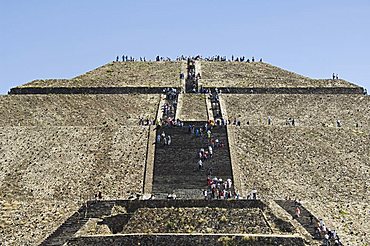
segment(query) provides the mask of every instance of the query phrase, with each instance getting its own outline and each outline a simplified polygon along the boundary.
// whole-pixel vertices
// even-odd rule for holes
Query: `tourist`
[[[208,146],[208,151],[211,158],[213,157],[213,151],[212,146]]]
[[[332,230],[332,236],[335,240],[337,237],[337,235],[336,230]]]
[[[320,239],[321,237],[321,231],[319,226],[317,227],[315,227],[314,238],[316,239]]]
[[[310,221],[310,225],[314,224],[313,223],[313,220],[314,218],[312,214],[310,214],[309,217]]]
[[[330,235],[326,234],[325,233],[323,241],[323,245],[328,246],[330,245],[329,236]]]
[[[220,141],[217,137],[215,140],[215,147],[220,147]]]
[[[212,176],[212,168],[209,168],[207,174],[209,177]],[[209,183],[208,185],[210,185]]]
[[[341,123],[340,120],[337,120],[336,123],[337,127],[341,127]]]
[[[205,200],[208,200],[208,194],[207,190],[204,190],[203,192]]]
[[[201,159],[198,161],[198,168],[200,171],[203,167],[203,163]]]
[[[253,200],[256,200],[257,198],[257,191],[254,187],[251,193],[251,196]]]
[[[230,178],[228,179],[227,180],[227,189],[231,189],[232,185],[232,182]]]
[[[299,207],[297,206],[295,210],[296,217],[299,218],[301,213],[301,211]]]
[[[319,223],[318,221],[319,225],[319,226],[321,229],[324,225],[324,223],[323,219],[319,219]]]
[[[337,238],[334,242],[334,246],[338,246],[342,245],[342,244]]]

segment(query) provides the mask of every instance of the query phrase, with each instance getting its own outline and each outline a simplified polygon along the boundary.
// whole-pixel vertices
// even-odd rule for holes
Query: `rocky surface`
[[[263,234],[261,235],[239,234],[235,235],[225,234],[175,234],[177,235],[169,234],[136,234],[107,236],[91,236],[74,238],[67,243],[68,246],[100,246],[123,245],[152,245],[161,246],[175,245],[202,245],[225,246],[243,245],[246,246],[258,246],[262,245],[267,246],[274,246],[278,245],[291,246],[302,246],[307,245],[303,239],[303,238],[296,236],[285,236],[267,235]]]
[[[182,102],[179,107],[179,109],[178,118],[182,120],[183,121],[207,121],[208,119],[208,114],[206,100],[206,95],[204,94],[182,94]]]
[[[18,88],[27,87],[181,87],[179,76],[181,71],[181,62],[112,62],[114,63],[109,63],[70,80],[66,79],[36,80],[18,87]]]
[[[75,204],[80,204],[84,201],[93,197],[98,191],[102,191],[103,199],[116,198],[126,199],[132,194],[142,192],[148,131],[148,127],[107,127],[1,127],[0,132],[0,202],[4,204],[13,203],[20,204],[9,210],[2,209],[1,222],[5,244],[24,244],[20,242],[27,242],[32,245],[49,235],[52,228],[55,229],[78,208]],[[46,230],[36,230],[39,226]],[[6,226],[8,222],[13,226]],[[41,225],[35,225],[38,221]],[[22,222],[22,226],[16,224]],[[13,219],[17,216],[18,220]]]
[[[122,233],[253,233],[257,234],[259,233],[270,234],[272,232],[265,220],[260,209],[254,209],[250,208],[246,209],[205,208],[158,208],[154,209],[142,208],[136,211],[134,215],[123,229]]]
[[[90,218],[86,223],[75,235],[76,237],[79,236],[98,235],[108,235],[112,234],[112,233],[107,225],[103,224],[100,224],[101,220],[101,219],[94,218]]]
[[[336,127],[336,121],[339,120],[343,128],[356,128],[357,123],[359,128],[370,128],[370,115],[366,109],[370,107],[370,97],[361,95],[266,95],[247,95],[225,94],[221,96],[225,103],[229,119],[237,118],[241,120],[241,124],[245,126],[249,122],[250,126],[254,126],[267,125],[267,119],[270,115],[273,126],[286,126],[288,118],[294,118],[296,126],[319,127],[325,126],[332,127]]]
[[[1,243],[8,245],[37,245],[79,208],[83,202],[101,190],[104,199],[126,199],[132,194],[142,192],[149,127],[138,126],[139,117],[154,119],[158,108],[159,95],[38,95],[0,96],[0,227]],[[354,245],[369,244],[369,208],[370,118],[366,111],[369,107],[369,97],[354,95],[221,95],[225,100],[228,117],[241,119],[242,127],[229,127],[234,140],[230,144],[234,154],[233,163],[240,174],[235,176],[244,194],[255,187],[262,198],[269,199],[297,198],[319,218],[323,218],[331,228],[337,229],[345,244]],[[259,210],[191,208],[144,209],[139,210],[126,227],[124,232],[131,232],[272,233]],[[118,62],[108,64],[70,80],[38,80],[20,87],[181,87],[179,76],[183,62]],[[202,62],[202,84],[206,87],[331,87],[341,86],[351,88],[357,87],[343,80],[314,80],[264,63]],[[179,119],[203,121],[208,119],[205,95],[183,94]],[[79,233],[92,235],[109,233],[107,226],[96,221],[90,221]],[[296,127],[286,125],[288,118],[295,118]],[[275,219],[272,230],[278,230],[280,221]],[[272,118],[272,126],[267,126],[267,116]],[[336,120],[341,120],[342,127],[336,128]]]
[[[249,63],[243,62],[209,62],[201,61],[202,71],[202,77],[201,82],[204,87],[247,87],[251,88],[256,87],[274,88],[279,87],[358,87],[355,85],[343,80],[321,79],[312,79],[271,65],[266,63],[258,62]]]
[[[151,95],[138,94],[134,95],[22,95],[0,96],[0,126],[90,126],[107,125],[133,125],[135,126],[139,124],[139,117],[154,119],[156,115],[160,98],[160,95]]]
[[[289,198],[302,200],[305,207],[309,208],[316,216],[325,220],[330,227],[336,228],[346,245],[358,245],[369,243],[369,228],[370,176],[370,132],[366,130],[325,128],[263,126],[255,127],[232,127],[228,129],[235,137],[235,142],[231,145],[236,155],[237,162],[233,164],[238,166],[242,173],[241,183],[244,188],[244,192],[250,192],[254,186],[262,198],[269,199],[284,199]]]
[[[78,209],[79,204],[67,201],[48,199],[50,200],[34,199],[21,197],[18,199],[12,199],[0,198],[0,228],[1,242],[5,245],[36,245],[42,242],[45,237],[50,234],[59,226],[71,215]]]

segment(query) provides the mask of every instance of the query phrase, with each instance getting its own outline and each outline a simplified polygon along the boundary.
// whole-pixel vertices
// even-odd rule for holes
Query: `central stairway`
[[[213,157],[203,162],[203,167],[200,171],[198,165],[199,158],[198,154],[201,148],[208,149],[209,141],[206,137],[197,137],[189,132],[189,124],[194,125],[198,129],[206,124],[206,122],[184,122],[184,127],[165,127],[157,130],[157,135],[164,131],[166,135],[170,135],[172,140],[171,145],[156,144],[155,151],[153,186],[153,193],[156,198],[167,198],[167,194],[176,194],[176,199],[203,199],[202,191],[207,189],[207,176],[211,169],[211,176],[224,179],[232,178],[232,170],[226,128],[222,126],[213,127],[212,132],[212,136],[219,139],[225,146],[213,148]]]

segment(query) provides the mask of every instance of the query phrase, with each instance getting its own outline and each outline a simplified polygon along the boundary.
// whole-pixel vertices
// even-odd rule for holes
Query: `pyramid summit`
[[[8,95],[0,96],[0,205],[1,209],[0,228],[1,240],[7,245],[122,245],[145,244],[168,245],[175,241],[182,245],[202,245],[211,243],[217,245],[320,245],[324,240],[345,245],[365,245],[369,243],[369,232],[370,162],[370,100],[363,88],[334,76],[329,79],[312,79],[263,62],[243,59],[206,59],[191,57],[172,61],[158,58],[154,61],[114,61],[71,79],[37,80],[12,88]]]
[[[260,91],[264,93],[269,90],[273,93],[290,92],[292,93],[299,92],[298,89],[310,91],[318,90],[318,92],[339,93],[363,93],[363,88],[341,79],[312,79],[280,68],[263,62],[216,61],[202,60],[197,60],[194,62],[197,67],[198,73],[202,75],[201,83],[203,88],[222,88],[242,92],[254,88],[256,93]],[[73,93],[72,87],[81,92],[85,89],[90,88],[98,94],[97,88],[116,88],[118,92],[125,92],[127,88],[152,88],[150,89],[171,87],[181,89],[185,85],[179,78],[180,73],[186,75],[188,65],[186,60],[170,61],[142,62],[135,61],[133,62],[112,62],[97,68],[84,74],[71,79],[60,79],[38,80],[13,88],[10,92],[11,94],[39,92],[44,93],[57,92],[57,90],[51,88],[59,88],[65,92]]]

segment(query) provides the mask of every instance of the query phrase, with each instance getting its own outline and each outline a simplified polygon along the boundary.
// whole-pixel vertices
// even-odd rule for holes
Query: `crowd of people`
[[[195,56],[183,56],[185,55],[178,56],[174,59],[169,58],[171,57],[166,57],[157,55],[154,60],[158,62],[163,61],[185,61],[190,59],[193,60],[214,61],[225,61],[246,62],[253,62],[257,61],[253,55],[250,59],[245,56],[235,56],[233,55],[230,57],[218,55],[203,57],[199,55]],[[136,58],[132,56],[123,55],[121,56],[117,55],[115,61],[116,62],[131,62],[142,61],[140,62],[152,61],[150,58],[149,61],[146,57],[142,57]],[[259,62],[263,62],[263,58],[259,58]],[[333,79],[335,78],[334,76]]]
[[[318,220],[315,230],[315,238],[319,239],[323,239],[323,245],[327,246],[332,245],[337,246],[342,245],[342,244],[338,235],[336,231],[331,229],[327,227],[326,226],[322,218]],[[312,224],[312,219],[311,222]]]
[[[206,61],[227,61],[246,62],[255,62],[256,60],[254,56],[253,56],[250,58],[248,58],[244,56],[236,56],[232,55],[232,56],[228,58],[227,56],[215,55],[213,56],[203,57],[199,55],[195,56],[183,56],[183,55],[176,58],[177,61],[189,60],[189,59],[193,60]],[[260,57],[259,62],[263,62],[263,59],[261,58]]]
[[[139,117],[139,125],[146,126],[152,125],[156,125],[156,120],[151,118],[149,118]]]
[[[192,135],[197,139],[199,138],[203,140],[208,146],[200,148],[197,154],[198,159],[197,163],[197,167],[198,171],[203,172],[207,169],[207,189],[203,190],[203,195],[206,200],[213,199],[229,199],[234,198],[239,199],[239,195],[234,191],[231,178],[227,178],[224,182],[221,177],[220,179],[213,175],[213,171],[212,167],[205,168],[205,164],[214,157],[214,152],[216,152],[220,149],[225,147],[225,143],[212,132],[213,128],[216,126],[214,121],[210,120],[202,126],[198,127],[189,123],[188,129],[188,133]]]
[[[161,120],[147,117],[146,118],[142,117],[139,117],[139,125],[148,126],[152,125],[159,126],[183,126],[183,122],[179,120],[180,119],[175,120],[175,114],[177,107],[177,99],[179,92],[176,88],[167,88],[163,90],[163,92],[166,96],[166,100],[162,106],[161,104],[161,108],[163,115],[163,116]]]
[[[232,180],[229,178],[223,182],[222,178],[216,178],[218,177],[211,178],[211,176],[208,176],[207,179],[208,189],[204,190],[203,192],[204,198],[205,200],[216,199],[220,200],[221,199],[229,199],[233,198],[235,199],[239,199],[239,194],[237,194],[233,188]]]
[[[161,134],[157,134],[156,141],[157,144],[163,144],[164,146],[169,145],[167,146],[171,145],[172,139],[170,135],[165,133],[165,131],[161,131],[163,132]]]
[[[342,244],[338,235],[336,231],[327,227],[323,219],[321,219],[321,218],[317,220],[311,213],[307,211],[306,216],[308,212],[309,223],[305,222],[305,216],[303,216],[303,224],[302,224],[302,220],[300,223],[305,226],[309,227],[313,227],[314,231],[314,239],[319,240],[323,240],[322,245],[329,246],[329,245],[333,245],[337,246],[342,245]],[[296,198],[295,203],[295,214],[293,218],[297,219],[298,221],[301,220],[302,215],[301,214],[301,204]],[[290,200],[289,196],[288,198],[287,196],[286,200]]]
[[[123,55],[121,57],[122,60],[120,61],[124,62],[132,62],[139,61],[144,62],[148,61],[146,59],[146,57],[139,57],[138,59],[131,56]],[[120,60],[120,57],[119,56],[116,56],[116,60],[114,61],[119,62]]]

